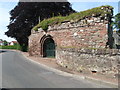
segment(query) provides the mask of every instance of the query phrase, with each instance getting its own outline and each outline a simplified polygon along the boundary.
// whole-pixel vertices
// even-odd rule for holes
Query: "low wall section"
[[[80,72],[91,71],[89,72],[95,71],[100,73],[113,74],[111,73],[118,74],[118,70],[120,66],[119,67],[120,63],[120,50],[116,50],[104,49],[78,49],[62,48],[58,48],[57,52],[56,50],[57,56],[57,63],[58,63],[62,66],[70,69],[73,70]]]

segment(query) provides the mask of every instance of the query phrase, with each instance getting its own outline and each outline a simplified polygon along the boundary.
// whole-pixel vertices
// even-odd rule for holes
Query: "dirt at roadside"
[[[46,65],[46,66],[54,68],[65,72],[77,75],[82,76],[89,77],[87,78],[92,78],[96,80],[97,79],[98,80],[107,82],[112,83],[116,85],[118,85],[118,78],[112,77],[111,77],[108,75],[102,75],[98,73],[85,72],[87,73],[73,71],[68,69],[64,67],[62,67],[56,63],[56,59],[52,58],[43,58],[36,56],[29,56],[28,52],[25,52],[17,51],[20,52],[26,57],[39,63]]]

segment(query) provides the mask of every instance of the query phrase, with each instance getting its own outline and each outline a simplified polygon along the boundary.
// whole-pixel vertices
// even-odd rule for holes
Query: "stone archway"
[[[41,45],[41,56],[44,57],[55,57],[55,43],[51,36],[49,34],[48,36],[44,35],[41,39],[40,43]]]

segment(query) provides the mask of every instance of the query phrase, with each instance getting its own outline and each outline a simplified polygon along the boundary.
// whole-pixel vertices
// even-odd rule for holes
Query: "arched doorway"
[[[41,43],[41,55],[44,57],[55,57],[55,43],[51,36],[49,35],[47,36],[43,36],[40,43]]]

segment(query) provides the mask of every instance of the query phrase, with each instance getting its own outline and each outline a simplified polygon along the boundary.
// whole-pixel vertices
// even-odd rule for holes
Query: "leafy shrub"
[[[17,45],[4,46],[0,46],[0,49],[12,49],[21,50],[21,48],[19,44],[15,44]]]
[[[0,49],[17,49],[17,46],[0,46]]]
[[[28,50],[28,45],[27,47],[24,43],[21,47],[19,44],[19,50],[24,51],[22,52],[27,52]]]

